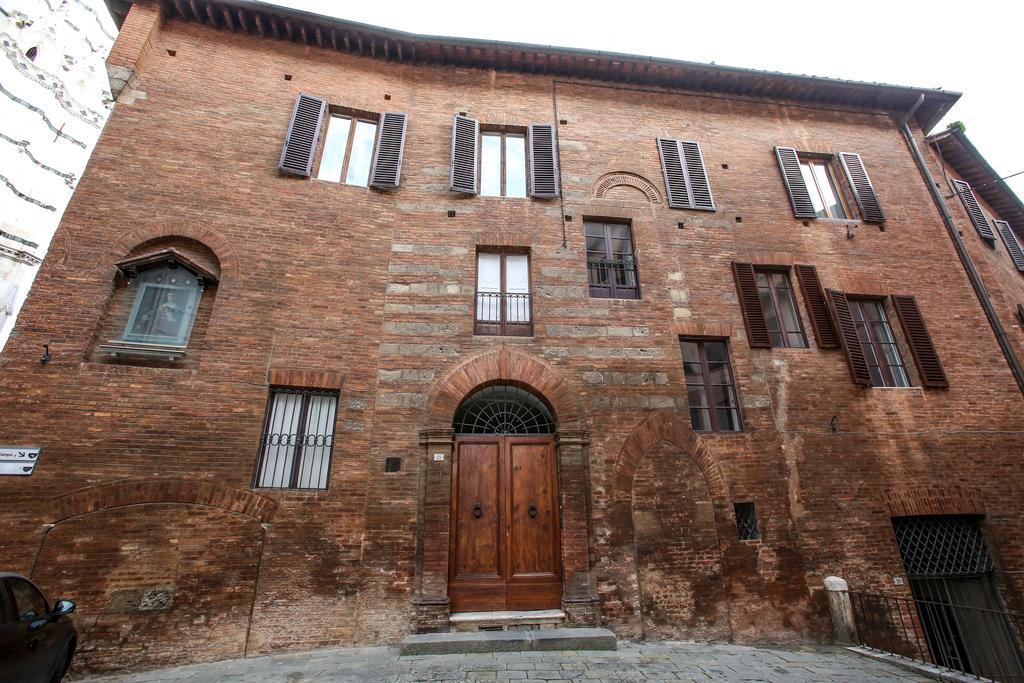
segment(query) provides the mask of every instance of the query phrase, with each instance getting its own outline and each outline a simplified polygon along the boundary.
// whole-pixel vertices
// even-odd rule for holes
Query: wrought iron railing
[[[1024,614],[936,601],[851,591],[850,596],[859,644],[919,661],[945,667],[982,679],[1004,683],[1024,681],[1024,657],[1022,651],[1024,632]]]
[[[482,292],[476,292],[475,335],[529,336],[533,334],[531,294],[526,293]]]
[[[611,260],[603,259],[592,259],[587,262],[590,297],[639,299],[639,284],[637,276],[635,260],[629,259]]]

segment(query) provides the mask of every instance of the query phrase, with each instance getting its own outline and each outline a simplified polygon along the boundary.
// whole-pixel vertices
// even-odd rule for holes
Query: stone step
[[[400,642],[400,655],[458,654],[471,653],[565,650],[617,650],[616,636],[606,628],[558,628],[556,629],[436,633],[408,635]]]
[[[566,613],[560,609],[550,609],[548,610],[461,612],[453,613],[449,617],[450,631],[491,631],[514,630],[553,629],[565,625]]]

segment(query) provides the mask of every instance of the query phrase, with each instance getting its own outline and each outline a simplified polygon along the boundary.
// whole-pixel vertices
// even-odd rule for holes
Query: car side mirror
[[[58,599],[55,603],[50,617],[56,618],[70,614],[75,611],[76,605],[73,601],[64,599]]]

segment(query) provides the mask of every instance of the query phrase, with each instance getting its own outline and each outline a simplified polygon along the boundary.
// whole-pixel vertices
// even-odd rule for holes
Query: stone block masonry
[[[414,631],[447,629],[453,415],[463,399],[480,387],[508,382],[537,394],[555,413],[564,609],[571,619],[609,628],[620,637],[788,642],[828,641],[832,636],[822,578],[842,575],[853,588],[908,594],[890,517],[908,514],[981,514],[1009,609],[1024,610],[1024,503],[1020,495],[1021,397],[890,113],[485,69],[372,58],[258,35],[164,16],[149,2],[120,35],[117,55],[137,54],[136,85],[147,97],[118,101],[0,362],[0,443],[43,446],[32,477],[0,477],[0,553],[6,568],[33,575],[48,593],[78,599],[83,671],[133,668],[333,646],[394,644]],[[876,389],[853,385],[843,351],[819,349],[802,295],[795,302],[809,339],[809,348],[750,348],[732,273],[732,261],[779,266],[813,264],[825,288],[915,295],[949,380],[949,389]],[[313,93],[340,109],[409,114],[400,186],[392,192],[278,174],[277,166],[297,94]],[[170,245],[208,259],[220,280],[205,291],[186,358],[178,363],[114,358],[96,349],[125,326],[127,285],[116,273],[117,261]],[[562,200],[462,196],[447,192],[453,115],[461,112],[510,131],[534,123],[558,123]],[[325,491],[253,488],[271,384],[282,377],[302,385],[326,380],[339,397]],[[772,148],[779,145],[826,153],[859,152],[889,218],[884,229],[857,221],[795,219]],[[530,252],[532,337],[474,335],[477,250],[502,247]],[[694,433],[679,337],[725,338],[744,428],[738,432]],[[635,251],[640,299],[603,299],[590,296],[584,225],[591,218],[629,223]],[[717,211],[668,209],[656,137],[700,141]],[[739,540],[733,503],[755,502],[760,538]],[[596,188],[608,174],[645,179],[630,185]],[[54,358],[38,362],[45,343]]]

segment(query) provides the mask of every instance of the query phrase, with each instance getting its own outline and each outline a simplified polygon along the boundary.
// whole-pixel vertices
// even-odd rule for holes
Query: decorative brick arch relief
[[[563,373],[537,357],[503,347],[499,350],[485,352],[460,363],[446,373],[437,381],[429,399],[429,427],[433,429],[450,429],[455,411],[466,396],[479,387],[503,381],[509,381],[529,388],[547,401],[553,409],[559,431],[583,429],[578,398],[579,392]]]
[[[141,228],[125,235],[112,246],[113,259],[120,259],[140,245],[157,239],[181,237],[195,240],[210,249],[218,260],[222,277],[230,278],[238,274],[238,265],[235,252],[229,241],[221,234],[209,227],[187,223],[164,224]]]
[[[635,473],[645,454],[657,443],[666,442],[675,446],[694,460],[705,476],[711,497],[716,504],[730,500],[729,490],[719,464],[710,453],[703,442],[672,413],[655,413],[640,422],[625,440],[617,458],[613,474],[613,497],[616,502],[628,502],[631,498]]]
[[[277,502],[249,491],[228,487],[214,482],[185,479],[156,479],[115,481],[74,491],[51,500],[50,521],[55,524],[62,521],[90,513],[120,507],[151,503],[181,503],[219,508],[251,517],[263,523],[270,522],[277,508]]]
[[[601,176],[593,186],[593,196],[597,198],[604,198],[609,190],[618,186],[627,186],[638,190],[644,194],[650,203],[658,203],[662,202],[660,193],[651,182],[639,175],[627,172],[613,172]]]
[[[976,489],[947,485],[937,484],[889,489],[882,494],[882,501],[890,517],[934,515],[955,515],[960,514],[981,515],[986,514],[982,497]]]

